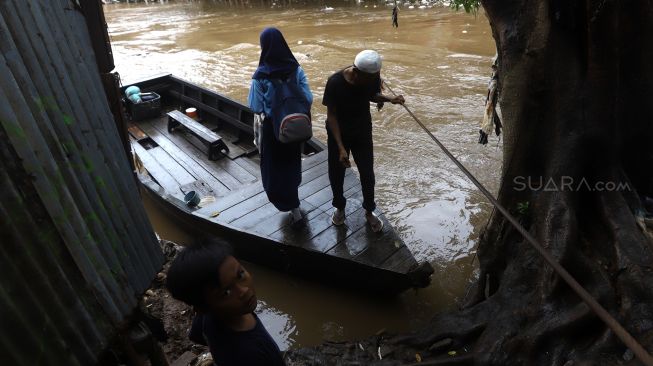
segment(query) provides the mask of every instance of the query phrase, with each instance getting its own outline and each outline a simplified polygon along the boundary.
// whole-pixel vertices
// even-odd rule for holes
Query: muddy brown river
[[[283,5],[273,2],[250,2],[251,7],[238,1],[217,2],[207,0],[106,5],[104,9],[109,27],[117,69],[125,82],[164,72],[180,76],[244,103],[259,56],[258,35],[265,26],[276,26],[282,31],[295,55],[305,70],[315,98],[313,113],[317,120],[324,121],[326,110],[321,104],[325,82],[331,73],[352,63],[355,55],[362,49],[376,49],[384,56],[382,75],[391,87],[406,97],[407,105],[428,127],[491,191],[496,192],[500,175],[501,145],[494,135],[485,147],[476,143],[495,49],[488,22],[483,14],[473,15],[453,11],[444,6],[400,3],[399,29],[391,28],[391,9],[384,2],[319,0],[307,5]],[[249,264],[256,281],[261,318],[282,349],[368,336],[380,330],[403,331],[417,328],[437,312],[457,307],[477,272],[473,259],[478,237],[491,211],[491,206],[401,107],[387,104],[381,112],[373,111],[375,152],[376,190],[379,204],[417,259],[429,261],[435,269],[432,286],[418,291],[409,291],[393,299],[382,300],[327,287]],[[162,237],[184,244],[192,239],[175,225],[173,221],[157,212],[154,203],[145,201],[154,228]],[[326,141],[326,131],[321,121],[315,129],[316,137]]]

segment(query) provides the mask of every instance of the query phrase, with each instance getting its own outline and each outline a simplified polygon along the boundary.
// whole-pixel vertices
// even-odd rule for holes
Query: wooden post
[[[101,0],[80,0],[81,10],[86,20],[88,32],[93,43],[93,48],[100,73],[110,73],[115,67],[110,40],[107,29],[107,24],[104,15]]]
[[[135,168],[132,157],[124,108],[121,101],[121,96],[119,91],[120,85],[120,79],[117,73],[111,73],[115,66],[107,25],[103,11],[101,0],[81,0],[81,7],[86,23],[88,31],[92,44],[95,56],[107,99],[117,127],[120,133],[125,152],[133,172]]]

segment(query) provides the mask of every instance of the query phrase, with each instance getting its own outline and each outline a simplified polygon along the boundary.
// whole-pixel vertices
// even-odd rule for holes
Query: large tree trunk
[[[653,107],[653,0],[482,0],[483,6],[491,25],[499,56],[500,106],[505,127],[503,177],[498,198],[540,242],[650,353],[653,349],[653,240],[645,228],[646,198],[653,197],[653,119],[648,109]],[[312,356],[320,364],[334,363],[319,355],[344,351],[346,360],[369,364],[378,359],[379,345],[386,365],[413,360],[418,353],[423,362],[444,356],[452,363],[483,365],[596,365],[638,364],[626,347],[497,211],[479,243],[480,277],[463,311],[438,316],[422,331],[386,340],[377,338],[362,342],[364,352],[349,344],[325,346],[320,352],[305,350],[290,355],[296,359]],[[455,349],[456,356],[445,355]]]

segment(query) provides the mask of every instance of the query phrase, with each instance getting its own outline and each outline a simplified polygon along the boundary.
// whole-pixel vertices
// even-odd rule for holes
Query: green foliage
[[[517,205],[517,212],[522,216],[526,215],[528,212],[529,206],[529,202],[527,201],[523,201],[525,202],[519,202]]]
[[[451,8],[452,8],[457,11],[461,8],[463,8],[467,13],[471,13],[476,14],[480,6],[480,0],[452,0],[451,3]]]

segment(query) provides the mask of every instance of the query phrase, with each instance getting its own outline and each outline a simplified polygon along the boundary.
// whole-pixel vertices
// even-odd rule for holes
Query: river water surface
[[[476,143],[495,49],[488,22],[483,14],[473,15],[453,11],[442,6],[409,9],[407,2],[400,9],[398,30],[391,27],[391,8],[380,2],[317,1],[312,5],[279,5],[271,2],[248,6],[206,0],[191,2],[164,2],[108,5],[104,7],[118,71],[125,82],[164,72],[177,75],[244,103],[259,56],[258,35],[265,26],[276,26],[282,31],[295,55],[305,70],[315,98],[313,113],[317,121],[325,121],[326,110],[321,103],[325,83],[330,74],[352,63],[355,55],[362,49],[376,49],[383,55],[382,76],[395,91],[405,96],[407,105],[450,150],[493,192],[497,191],[502,151],[495,135],[485,147]],[[409,291],[393,299],[379,299],[326,287],[249,264],[248,269],[255,275],[261,318],[282,349],[317,344],[324,340],[340,340],[370,336],[383,328],[394,332],[416,329],[436,313],[457,306],[477,272],[473,259],[478,237],[491,211],[491,206],[447,158],[401,107],[387,104],[381,112],[373,110],[377,201],[401,236],[419,260],[429,261],[435,269],[432,286],[418,291]],[[192,239],[146,200],[153,225],[162,237],[186,244]],[[314,134],[323,141],[327,140],[324,125],[319,122]]]

